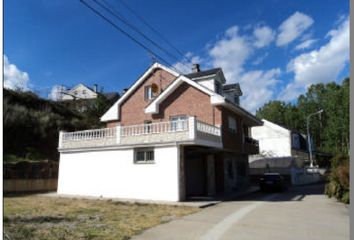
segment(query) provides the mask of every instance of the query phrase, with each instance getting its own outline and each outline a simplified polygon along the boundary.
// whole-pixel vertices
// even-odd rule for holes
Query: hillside
[[[112,103],[103,97],[90,101],[86,110],[83,112],[77,111],[76,104],[70,103],[56,102],[40,98],[32,92],[20,92],[4,89],[4,100],[3,104],[4,110],[4,162],[23,160],[31,160],[35,161],[42,160],[58,160],[59,155],[57,151],[59,130],[72,131],[100,127],[102,126],[99,121],[99,117]]]

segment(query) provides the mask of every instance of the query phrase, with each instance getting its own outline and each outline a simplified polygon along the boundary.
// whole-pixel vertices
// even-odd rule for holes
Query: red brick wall
[[[163,70],[159,69],[154,72],[154,73],[147,77],[147,78],[129,97],[121,106],[120,117],[120,121],[122,125],[128,125],[143,124],[145,120],[151,120],[151,114],[145,114],[144,111],[145,107],[151,102],[145,100],[144,95],[145,87],[154,83],[159,87],[159,91],[166,89],[167,86],[177,78],[169,73]],[[112,123],[106,125],[108,126],[112,126]]]
[[[118,122],[119,121],[110,121],[112,122],[107,122],[106,125],[107,128],[112,128],[117,126]]]
[[[174,92],[161,103],[159,109],[160,113],[152,116],[154,120],[169,121],[170,117],[173,116],[179,115],[196,116],[198,120],[202,121],[209,124],[221,124],[221,113],[220,109],[211,105],[210,100],[210,96],[191,86],[185,83],[181,84]]]

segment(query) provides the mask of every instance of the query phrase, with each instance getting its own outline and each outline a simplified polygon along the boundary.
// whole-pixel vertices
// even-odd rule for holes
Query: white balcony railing
[[[178,120],[180,121],[175,121],[163,122],[147,124],[139,125],[122,126],[121,129],[121,135],[122,137],[131,136],[136,136],[150,134],[168,133],[173,132],[187,131],[188,129],[188,120]]]
[[[221,142],[221,137],[220,128],[212,125],[197,121],[195,117],[191,117],[185,120],[162,122],[147,124],[124,126],[119,126],[112,128],[97,129],[73,132],[60,132],[59,143],[59,149],[90,147],[120,145],[152,143],[164,142],[187,141],[200,139]]]
[[[213,135],[217,136],[221,136],[221,132],[219,127],[208,124],[203,122],[197,121],[197,131],[203,132]]]
[[[69,141],[81,140],[85,139],[87,140],[96,139],[111,138],[115,138],[116,136],[116,129],[114,128],[106,128],[102,129],[96,129],[80,131],[72,132],[65,132],[62,137],[62,141],[64,142]]]

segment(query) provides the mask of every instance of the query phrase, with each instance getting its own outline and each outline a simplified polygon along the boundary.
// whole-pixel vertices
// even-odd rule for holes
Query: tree
[[[334,82],[324,84],[322,83],[311,85],[305,94],[299,96],[295,104],[287,104],[281,101],[271,101],[267,103],[256,112],[256,116],[284,126],[290,129],[296,129],[304,133],[306,132],[306,119],[308,115],[322,109],[324,110],[320,119],[317,115],[310,119],[310,133],[315,143],[317,150],[334,154],[339,153],[348,153],[349,145],[349,87],[350,81],[347,77],[340,85]]]

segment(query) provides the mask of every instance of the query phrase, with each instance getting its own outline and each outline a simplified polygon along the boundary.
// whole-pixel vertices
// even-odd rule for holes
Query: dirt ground
[[[149,204],[131,204],[118,202],[114,202],[110,200],[98,200],[76,199],[44,197],[34,195],[30,196],[4,197],[4,237],[11,240],[20,239],[67,239],[128,239],[132,236],[140,233],[146,229],[162,223],[170,221],[185,215],[197,212],[199,208]]]

